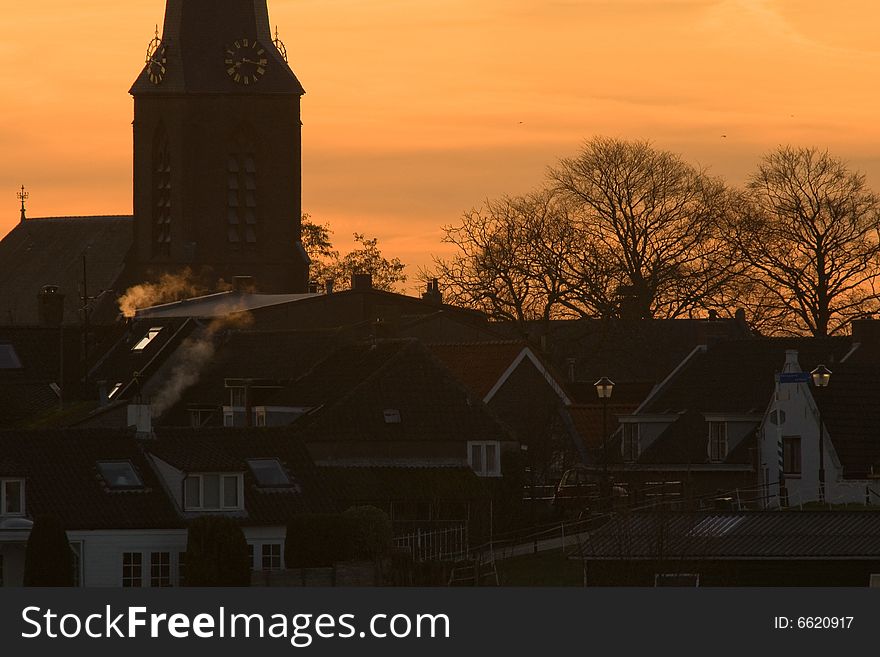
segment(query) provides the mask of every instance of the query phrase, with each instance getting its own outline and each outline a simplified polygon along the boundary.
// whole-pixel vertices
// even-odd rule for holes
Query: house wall
[[[783,414],[783,422],[778,426],[775,421],[776,403],[772,401],[760,429],[761,451],[761,464],[765,483],[771,484],[770,490],[773,495],[778,495],[779,490],[776,484],[779,480],[778,455],[779,441],[786,436],[801,436],[801,474],[785,473],[784,482],[790,506],[819,501],[819,419],[818,410],[810,390],[810,383],[781,384],[778,405]],[[866,482],[843,479],[841,465],[833,445],[833,438],[825,429],[824,434],[824,462],[826,486],[825,500],[834,504],[852,503],[866,503]],[[880,499],[875,499],[872,503],[880,503]],[[779,502],[773,501],[771,507]]]
[[[144,587],[150,585],[150,553],[155,552],[169,552],[171,556],[171,576],[174,583],[178,583],[178,554],[186,551],[187,534],[185,529],[169,530],[67,531],[71,544],[81,542],[81,585],[88,587],[122,587],[122,561],[124,552],[142,552],[142,578]]]

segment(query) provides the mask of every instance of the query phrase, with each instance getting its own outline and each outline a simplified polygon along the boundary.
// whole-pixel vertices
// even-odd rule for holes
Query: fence
[[[410,552],[414,561],[418,562],[431,561],[456,561],[466,559],[469,555],[467,526],[461,525],[441,529],[429,530],[416,529],[414,532],[398,536],[393,539],[393,546],[398,549],[404,549]]]

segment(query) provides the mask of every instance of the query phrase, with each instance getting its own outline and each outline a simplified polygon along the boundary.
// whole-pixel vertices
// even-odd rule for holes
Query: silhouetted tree
[[[185,586],[232,586],[237,587],[250,586],[250,566],[247,542],[241,529],[233,519],[220,516],[206,516],[194,520],[189,527],[185,561],[186,567]]]
[[[59,518],[51,515],[36,517],[26,545],[23,582],[25,586],[42,587],[70,587],[74,585],[73,554],[64,528]]]
[[[776,314],[775,332],[800,333],[824,336],[841,332],[853,318],[876,311],[878,307],[877,277],[880,272],[880,241],[878,235],[880,200],[868,187],[863,174],[851,171],[843,161],[814,148],[794,148],[786,146],[769,153],[749,180],[744,198],[731,229],[738,250],[751,267],[750,279],[767,311]]]
[[[304,214],[302,218],[302,243],[312,262],[310,270],[310,278],[323,286],[329,280],[334,281],[335,290],[349,289],[353,273],[367,273],[372,275],[373,287],[392,292],[398,284],[406,282],[405,265],[397,258],[387,259],[379,248],[377,238],[366,238],[364,234],[355,233],[354,237],[357,247],[343,256],[333,246],[331,236],[333,232],[328,224],[318,224],[311,220],[310,215]]]
[[[594,267],[582,267],[577,285],[580,299],[603,315],[602,308],[614,308],[614,315],[673,318],[690,315],[715,305],[715,299],[735,278],[739,267],[722,232],[723,222],[732,208],[732,195],[721,181],[685,163],[678,155],[653,148],[649,143],[597,137],[586,142],[578,156],[561,160],[550,172],[551,183],[572,206],[572,234],[591,247],[590,260],[598,259],[606,276],[594,276]]]

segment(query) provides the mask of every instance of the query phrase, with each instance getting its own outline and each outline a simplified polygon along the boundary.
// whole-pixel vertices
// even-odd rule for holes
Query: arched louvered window
[[[154,152],[153,183],[154,187],[153,194],[153,245],[155,254],[170,255],[172,237],[171,228],[172,221],[171,178],[171,163],[170,152],[167,134],[161,127],[158,132]]]
[[[235,248],[246,248],[257,243],[258,214],[257,197],[257,171],[253,143],[250,139],[240,138],[234,141],[235,147],[228,157],[227,168],[227,232],[228,242]]]

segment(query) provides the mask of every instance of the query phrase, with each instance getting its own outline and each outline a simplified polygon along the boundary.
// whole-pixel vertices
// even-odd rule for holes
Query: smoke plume
[[[228,290],[232,287],[222,281],[210,286],[202,282],[195,276],[190,268],[186,268],[178,273],[163,273],[157,282],[139,284],[129,288],[117,301],[121,312],[125,318],[133,318],[138,310],[161,304],[168,303],[209,293]]]
[[[253,323],[253,317],[248,313],[236,313],[236,314],[214,319],[206,326],[187,338],[176,352],[170,373],[162,386],[152,397],[152,417],[157,418],[179,401],[185,391],[198,381],[204,368],[213,360],[218,342],[218,334],[225,330],[246,328]]]

